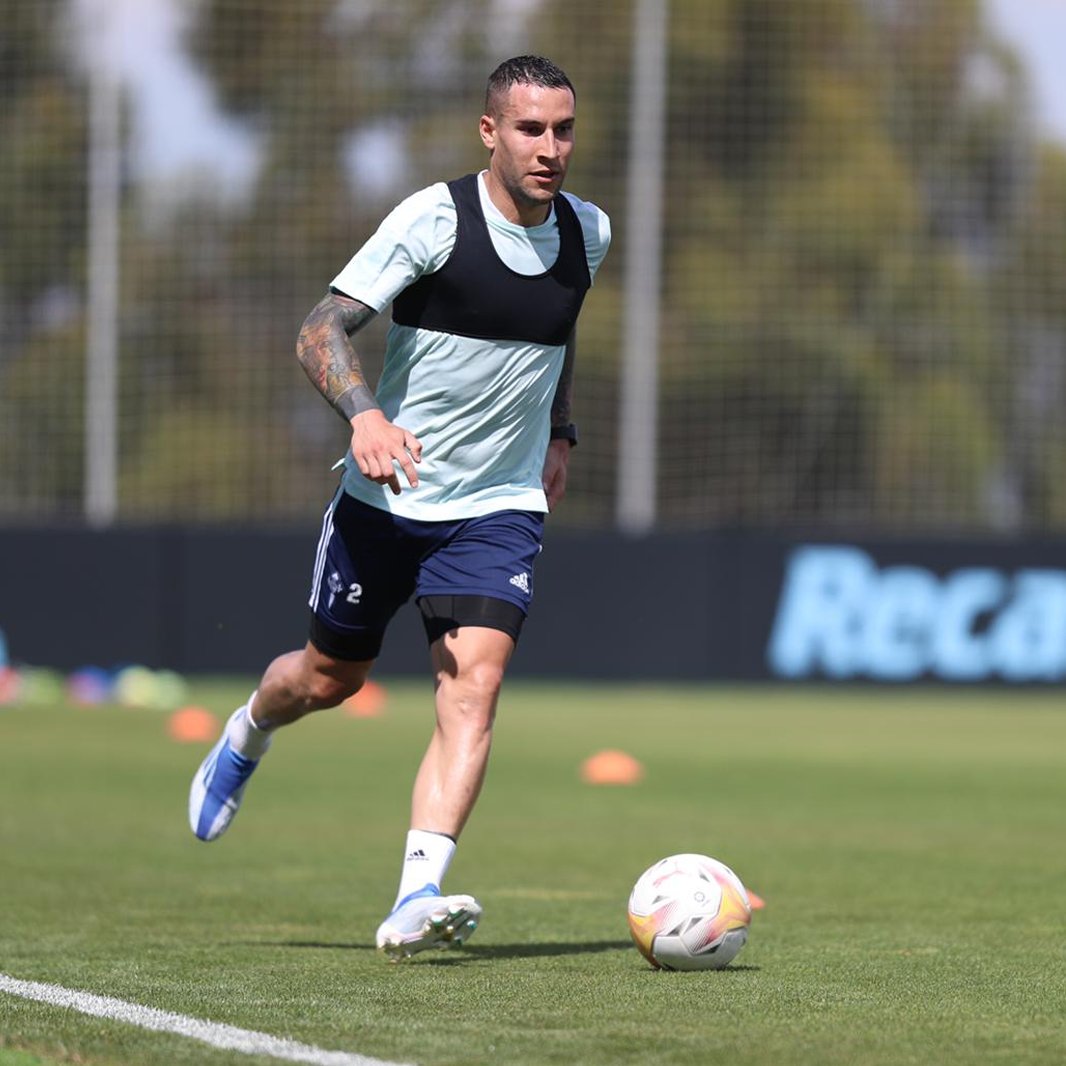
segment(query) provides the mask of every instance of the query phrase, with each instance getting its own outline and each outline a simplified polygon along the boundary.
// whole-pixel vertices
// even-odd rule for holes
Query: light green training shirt
[[[547,511],[541,479],[548,439],[551,404],[562,367],[566,347],[466,337],[392,323],[388,333],[383,370],[376,391],[377,400],[389,420],[413,433],[423,445],[418,488],[411,488],[401,474],[401,495],[364,478],[349,451],[345,459],[343,489],[363,502],[412,519],[442,521],[473,517],[505,509]],[[331,283],[334,289],[380,312],[412,282],[443,267],[455,245],[457,212],[446,183],[438,183],[413,194],[398,205]],[[559,230],[553,208],[544,224],[529,228],[508,222],[489,200],[483,173],[477,185],[492,244],[505,265],[519,274],[538,275],[549,269],[559,253]],[[608,249],[611,235],[609,217],[596,206],[564,192],[576,213],[583,233],[590,277],[594,276]]]

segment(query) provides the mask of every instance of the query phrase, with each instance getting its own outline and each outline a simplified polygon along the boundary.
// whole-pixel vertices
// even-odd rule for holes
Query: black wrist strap
[[[557,440],[564,439],[569,441],[572,448],[578,444],[578,436],[576,424],[570,423],[562,426],[552,426],[550,430],[550,440]]]

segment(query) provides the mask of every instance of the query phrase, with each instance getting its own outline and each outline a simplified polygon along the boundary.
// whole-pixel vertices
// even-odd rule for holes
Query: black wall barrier
[[[643,539],[549,531],[535,574],[533,608],[511,668],[513,675],[599,679],[742,680],[1052,684],[1066,680],[1066,540],[889,539],[742,533],[656,535]],[[273,655],[304,643],[309,589],[317,532],[191,529],[121,529],[107,532],[29,528],[0,530],[0,623],[12,661],[61,669],[134,663],[192,673],[259,673]],[[428,660],[417,610],[408,604],[393,621],[379,665],[381,675],[423,674]]]

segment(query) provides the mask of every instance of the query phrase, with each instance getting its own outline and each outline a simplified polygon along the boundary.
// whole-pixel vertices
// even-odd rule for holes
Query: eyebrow
[[[543,119],[528,117],[520,117],[513,120],[516,126],[530,125],[545,126],[550,124],[556,126],[571,124],[575,122],[575,117],[572,115],[552,123]]]

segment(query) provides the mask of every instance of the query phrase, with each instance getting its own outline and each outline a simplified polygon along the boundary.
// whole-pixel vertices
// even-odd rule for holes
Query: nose
[[[550,159],[556,159],[558,156],[558,142],[554,132],[550,129],[544,132],[541,143],[541,155]]]

